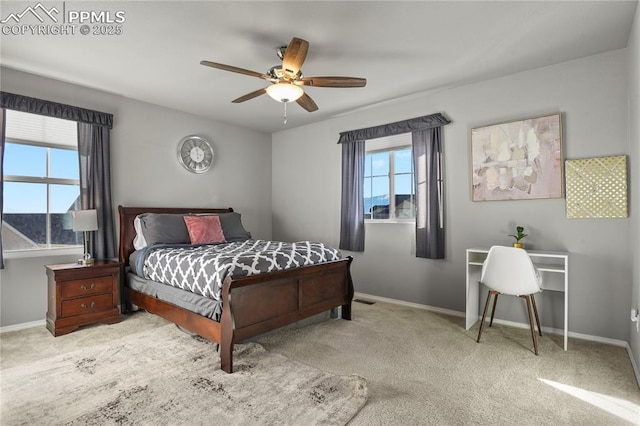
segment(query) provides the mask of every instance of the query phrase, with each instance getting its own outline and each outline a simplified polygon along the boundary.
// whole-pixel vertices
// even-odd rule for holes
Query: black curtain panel
[[[3,107],[0,111],[0,176],[0,269],[4,269],[3,249],[2,244],[2,228],[3,200],[3,192],[4,184],[3,179],[4,173],[3,168],[3,164],[5,140],[5,125],[6,111]]]
[[[352,251],[364,251],[364,240],[365,236],[364,221],[364,204],[363,181],[364,177],[365,141],[361,140],[342,144],[342,184],[341,207],[340,249]]]
[[[116,256],[112,200],[111,195],[110,162],[110,137],[108,128],[97,125],[82,123],[78,123],[78,150],[80,169],[80,191],[81,205],[83,209],[97,209],[98,230],[90,233],[89,238],[89,252],[93,254],[95,258],[101,260],[113,258]]]
[[[448,119],[438,112],[437,114],[428,115],[405,120],[362,129],[348,131],[340,133],[340,137],[338,143],[345,143],[357,141],[373,139],[390,136],[426,129],[443,126],[450,123]]]
[[[416,214],[416,257],[435,259],[444,258],[444,214],[442,168],[442,127],[436,127],[412,132],[412,148],[415,174]]]
[[[93,124],[111,129],[113,126],[113,115],[106,113],[53,102],[6,92],[0,92],[0,106],[4,108],[24,112],[52,117],[85,123]]]

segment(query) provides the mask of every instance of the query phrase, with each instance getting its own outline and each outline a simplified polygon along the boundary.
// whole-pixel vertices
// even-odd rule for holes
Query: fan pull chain
[[[284,102],[284,123],[286,126],[287,122],[287,102]]]

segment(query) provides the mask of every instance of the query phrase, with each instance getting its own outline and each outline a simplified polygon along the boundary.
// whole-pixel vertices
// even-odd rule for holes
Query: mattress
[[[215,300],[158,282],[143,278],[130,271],[127,275],[127,281],[128,287],[141,293],[154,297],[158,299],[175,305],[219,322],[222,310],[222,302]]]

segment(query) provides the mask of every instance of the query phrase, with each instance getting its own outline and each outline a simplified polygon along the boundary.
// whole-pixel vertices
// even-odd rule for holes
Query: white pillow
[[[144,248],[148,245],[146,241],[142,232],[142,225],[139,216],[136,216],[134,220],[134,228],[136,232],[136,236],[133,242],[134,247],[136,250],[140,250]]]

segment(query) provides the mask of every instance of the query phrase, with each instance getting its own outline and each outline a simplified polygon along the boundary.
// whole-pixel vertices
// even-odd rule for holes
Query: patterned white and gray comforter
[[[182,245],[159,245],[146,248],[137,259],[138,276],[142,272],[145,278],[195,293],[221,302],[222,283],[227,276],[237,277],[300,267],[340,259],[340,252],[336,249],[320,243],[306,241],[291,243],[261,240],[245,240],[247,241],[207,245],[186,246]]]

